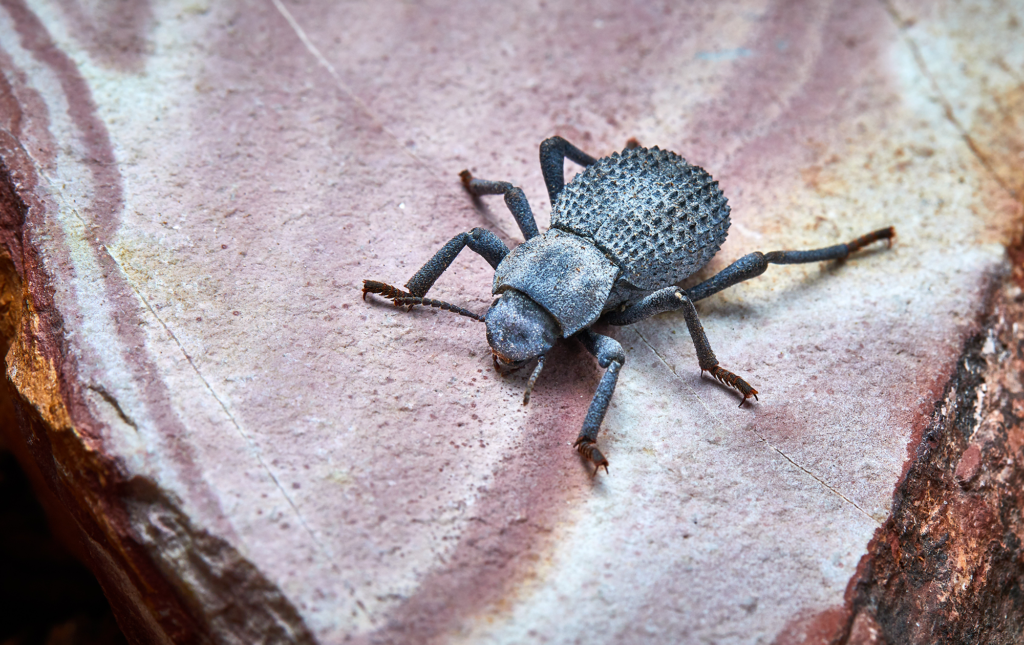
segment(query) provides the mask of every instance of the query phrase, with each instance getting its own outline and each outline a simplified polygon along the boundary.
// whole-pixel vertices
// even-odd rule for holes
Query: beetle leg
[[[495,269],[509,252],[505,244],[491,232],[480,228],[475,228],[470,231],[455,236],[430,259],[405,285],[411,295],[419,297],[424,297],[433,284],[450,265],[463,248],[467,246],[480,255]]]
[[[531,207],[522,189],[514,186],[510,182],[483,180],[474,178],[469,170],[463,170],[459,175],[466,189],[475,197],[486,195],[499,194],[504,195],[505,202],[526,240],[536,237],[539,233]]]
[[[758,392],[740,377],[720,366],[707,338],[692,301],[684,290],[678,287],[667,287],[649,295],[620,312],[612,312],[605,317],[605,321],[613,325],[628,325],[663,312],[681,309],[696,351],[702,374],[706,371],[720,381],[738,390],[743,396],[740,406],[751,397],[757,398]]]
[[[540,164],[552,206],[564,187],[564,160],[567,158],[583,166],[589,166],[596,163],[596,159],[577,148],[562,137],[554,136],[543,141],[540,145]]]
[[[819,249],[803,251],[777,251],[766,253],[755,252],[744,256],[711,278],[687,290],[687,293],[692,301],[701,300],[738,283],[758,276],[765,272],[769,264],[793,264],[845,259],[849,254],[877,241],[888,240],[890,244],[895,235],[894,226],[877,230],[847,243]]]
[[[608,462],[596,445],[596,439],[616,385],[619,370],[626,360],[620,344],[613,339],[585,329],[576,335],[590,353],[596,357],[600,366],[607,368],[600,382],[590,405],[579,435],[574,445],[579,453],[596,465],[596,471],[603,467],[608,471]]]
[[[603,320],[611,325],[620,326],[630,325],[658,314],[683,308],[683,301],[686,297],[686,292],[678,287],[668,287],[649,294],[640,300],[626,306],[620,311],[614,311],[606,314]]]
[[[532,210],[523,191],[508,182],[477,179],[467,170],[463,170],[460,174],[463,184],[472,195],[477,196],[496,194],[504,194],[505,201],[526,240],[536,237],[539,233]],[[561,137],[555,136],[544,140],[540,146],[540,164],[552,205],[564,187],[564,160],[567,158],[583,166],[593,165],[597,160]]]
[[[375,293],[391,300],[397,306],[427,305],[481,320],[482,317],[459,307],[424,297],[432,285],[451,264],[461,251],[466,246],[483,257],[495,269],[509,252],[504,243],[491,232],[480,228],[475,228],[470,231],[457,235],[442,247],[405,285],[407,292],[385,283],[365,279],[362,292],[364,301],[367,293]]]

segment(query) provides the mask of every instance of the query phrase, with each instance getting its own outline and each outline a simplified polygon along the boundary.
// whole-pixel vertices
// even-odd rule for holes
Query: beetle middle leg
[[[594,164],[597,160],[570,143],[562,137],[554,136],[543,141],[540,146],[540,164],[552,207],[565,184],[564,177],[564,160],[567,158],[585,167]]]
[[[624,351],[619,343],[613,339],[585,329],[575,336],[598,361],[599,365],[606,369],[590,405],[578,438],[574,444],[578,452],[594,463],[597,469],[604,467],[608,472],[608,462],[596,445],[596,439],[616,385],[619,370],[625,361]]]
[[[436,307],[483,321],[483,317],[456,306],[440,301],[425,298],[427,293],[437,279],[447,270],[463,248],[468,247],[483,257],[495,269],[509,252],[507,246],[491,232],[480,228],[475,228],[470,231],[457,235],[442,247],[405,285],[407,292],[385,283],[364,279],[363,298],[369,293],[375,293],[391,300],[396,305],[424,305]]]
[[[628,325],[664,312],[681,309],[697,354],[699,366],[702,372],[706,371],[720,381],[738,390],[743,396],[742,404],[750,397],[757,399],[758,392],[743,379],[720,365],[711,347],[692,301],[681,287],[668,287],[652,293],[621,311],[609,313],[604,319],[607,323],[618,326]]]
[[[500,194],[504,196],[506,204],[527,241],[540,234],[531,208],[523,190],[508,182],[477,179],[467,170],[463,170],[459,175],[467,190],[474,196]],[[540,146],[540,164],[552,206],[564,187],[564,160],[567,158],[583,166],[593,165],[597,160],[561,137],[555,136],[543,141]]]

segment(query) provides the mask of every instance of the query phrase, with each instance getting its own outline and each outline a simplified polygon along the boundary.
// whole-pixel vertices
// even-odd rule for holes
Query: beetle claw
[[[596,475],[603,466],[608,473],[608,461],[599,450],[593,441],[584,437],[580,437],[574,444],[578,452],[596,465],[593,475]]]

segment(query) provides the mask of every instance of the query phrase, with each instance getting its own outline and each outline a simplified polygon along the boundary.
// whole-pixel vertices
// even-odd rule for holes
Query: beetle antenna
[[[544,365],[545,356],[541,355],[538,359],[538,362],[528,381],[523,401],[523,405],[527,405],[529,403],[532,391]]]
[[[421,305],[433,307],[459,314],[481,322],[485,322],[485,317],[463,308],[441,301],[417,296],[387,284],[369,280],[364,280],[362,292],[364,301],[367,293],[374,293],[391,300],[395,306],[406,306]]]
[[[410,305],[423,305],[437,308],[471,318],[480,322],[485,322],[484,316],[475,313],[463,308],[442,301],[426,298],[411,296],[401,296],[393,299],[393,303],[397,306]]]

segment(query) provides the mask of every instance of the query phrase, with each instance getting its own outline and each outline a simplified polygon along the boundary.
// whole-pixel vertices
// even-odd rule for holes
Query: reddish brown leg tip
[[[753,391],[746,394],[745,393],[738,407],[742,407],[744,403],[748,402],[749,398],[753,397],[757,401],[759,400],[757,396],[757,391]]]
[[[604,467],[607,474],[608,470],[608,461],[603,455],[597,447],[595,443],[583,438],[578,438],[574,444],[573,444],[579,454],[595,464],[594,477],[598,473],[601,467]]]

